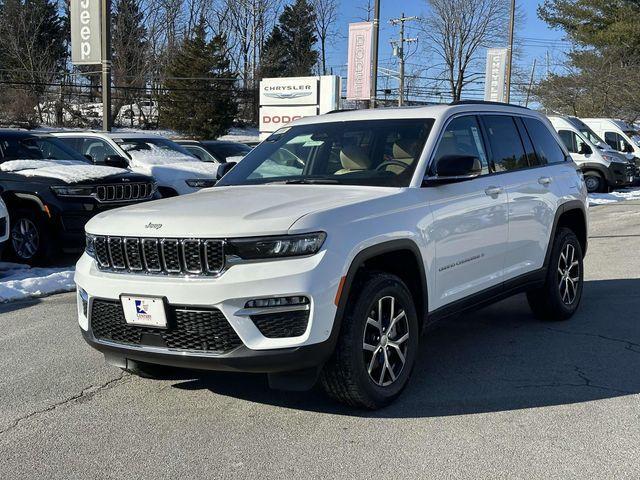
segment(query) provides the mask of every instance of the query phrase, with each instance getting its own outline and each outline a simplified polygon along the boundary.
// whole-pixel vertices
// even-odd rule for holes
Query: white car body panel
[[[625,133],[625,129],[633,130],[633,127],[624,123],[624,122],[612,119],[600,118],[583,118],[582,121],[588,125],[599,136],[604,139],[607,132],[611,132],[616,133],[626,140],[633,148],[633,152],[625,153],[626,152],[621,152],[629,158],[640,157],[640,135],[631,137]]]

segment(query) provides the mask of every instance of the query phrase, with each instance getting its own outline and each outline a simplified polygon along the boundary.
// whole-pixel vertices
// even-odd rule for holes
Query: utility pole
[[[419,17],[406,17],[403,12],[400,18],[390,20],[390,23],[395,26],[398,25],[400,26],[399,38],[397,42],[392,42],[394,49],[394,54],[398,57],[399,69],[399,93],[398,106],[404,106],[405,86],[405,66],[404,43],[417,42],[417,38],[413,38],[405,39],[405,22],[410,21],[417,20]]]
[[[510,104],[511,92],[511,82],[512,72],[513,52],[514,39],[515,19],[515,9],[516,5],[515,0],[511,0],[510,18],[509,33],[509,42],[507,63],[506,70],[506,87],[505,102]]]
[[[526,98],[525,107],[528,107],[528,105],[533,84],[534,80],[534,76],[536,67],[537,59],[534,58],[531,74],[529,85]]]
[[[380,1],[381,0],[375,0],[374,8],[373,29],[372,61],[372,72],[371,93],[370,108],[376,108],[377,104],[377,88],[378,66],[379,35]]]
[[[103,131],[110,132],[112,128],[112,121],[111,108],[112,104],[111,85],[112,52],[111,47],[111,0],[101,0],[102,4],[101,16],[102,44],[102,88],[103,110]]]

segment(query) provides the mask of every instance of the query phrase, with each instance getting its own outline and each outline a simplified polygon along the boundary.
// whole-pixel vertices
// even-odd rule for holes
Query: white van
[[[634,182],[635,167],[625,156],[613,150],[605,143],[585,124],[575,117],[550,116],[549,120],[569,151],[575,163],[579,166],[585,177],[585,183],[589,192],[606,192],[610,189],[629,186]]]
[[[612,148],[624,154],[635,162],[637,175],[640,175],[640,133],[632,126],[622,121],[603,118],[584,118],[583,121],[585,123]]]

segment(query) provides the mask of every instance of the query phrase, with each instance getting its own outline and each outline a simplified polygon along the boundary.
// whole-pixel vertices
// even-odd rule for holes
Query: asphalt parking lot
[[[102,356],[84,344],[76,324],[74,294],[0,306],[0,479],[151,478],[639,478],[640,469],[640,201],[632,201],[591,209],[591,236],[583,304],[577,316],[567,323],[543,324],[532,318],[522,296],[438,325],[426,335],[411,385],[395,405],[375,413],[352,410],[330,401],[319,392],[285,393],[268,390],[264,377],[232,374],[186,375],[165,381],[151,381],[129,376],[103,364]]]

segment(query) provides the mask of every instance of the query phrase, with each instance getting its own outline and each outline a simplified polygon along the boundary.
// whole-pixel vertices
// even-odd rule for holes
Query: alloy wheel
[[[397,299],[391,295],[379,299],[376,307],[371,310],[365,326],[363,342],[363,357],[367,371],[372,381],[378,386],[386,387],[394,383],[401,374],[405,366],[409,347],[409,322],[405,311]]]
[[[558,268],[558,286],[561,299],[564,304],[568,306],[572,305],[577,298],[580,280],[580,263],[576,256],[576,252],[575,247],[568,242],[563,249],[559,259]]]
[[[587,188],[588,192],[596,192],[598,191],[600,186],[600,182],[599,178],[592,176],[588,176],[586,177],[585,178],[585,184]]]
[[[27,218],[20,218],[14,225],[11,232],[11,240],[14,251],[19,258],[26,260],[33,258],[39,247],[40,241],[38,229],[33,221]]]

